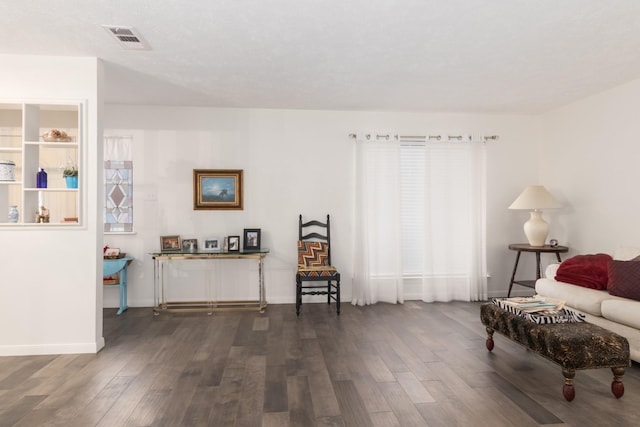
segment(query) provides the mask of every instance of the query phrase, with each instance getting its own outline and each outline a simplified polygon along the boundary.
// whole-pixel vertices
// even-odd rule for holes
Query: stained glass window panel
[[[132,161],[122,161],[106,160],[104,164],[105,197],[104,212],[104,232],[133,232],[133,185],[132,181],[133,173],[133,168]]]

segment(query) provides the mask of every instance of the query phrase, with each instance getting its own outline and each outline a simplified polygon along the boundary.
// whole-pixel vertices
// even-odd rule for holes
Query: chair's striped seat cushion
[[[299,267],[297,273],[303,278],[330,278],[339,275],[339,274],[336,268],[331,266],[321,266],[319,267]]]

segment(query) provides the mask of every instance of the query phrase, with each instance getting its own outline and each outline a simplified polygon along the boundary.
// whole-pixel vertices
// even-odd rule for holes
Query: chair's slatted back
[[[311,220],[307,222],[303,222],[302,215],[299,215],[299,240],[303,241],[308,240],[318,240],[327,242],[328,250],[328,262],[331,266],[331,254],[330,231],[330,215],[327,213],[326,219],[326,223],[316,220]]]

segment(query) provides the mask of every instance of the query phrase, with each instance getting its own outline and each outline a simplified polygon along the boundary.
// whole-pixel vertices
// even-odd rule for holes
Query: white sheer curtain
[[[424,195],[425,209],[425,236],[423,248],[418,249],[423,255],[423,268],[421,278],[422,300],[427,302],[459,300],[466,301],[474,301],[486,299],[485,225],[485,151],[483,143],[475,142],[460,143],[456,142],[445,142],[427,145],[424,151],[425,163],[428,177],[425,181]]]
[[[356,141],[356,225],[355,236],[356,248],[352,303],[362,305],[382,302],[402,303],[405,298],[420,299],[424,301],[479,300],[486,299],[485,220],[485,151],[483,142],[434,142],[418,143],[399,140],[386,142]]]
[[[356,243],[353,288],[353,303],[360,305],[374,304],[379,301],[394,303],[403,301],[402,276],[400,204],[400,147],[397,143],[381,142],[368,142],[356,141],[356,199],[355,239]]]
[[[104,136],[104,161],[132,161],[132,136]]]

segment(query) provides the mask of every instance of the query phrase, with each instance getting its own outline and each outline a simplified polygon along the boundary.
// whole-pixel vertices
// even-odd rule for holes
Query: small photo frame
[[[182,250],[188,252],[192,252],[197,251],[198,248],[197,239],[183,239],[182,242]]]
[[[111,258],[115,258],[119,256],[120,254],[120,249],[118,248],[107,248],[104,252],[104,257]]]
[[[204,243],[203,250],[208,251],[212,251],[212,252],[221,250],[221,247],[219,238],[215,237],[209,237],[204,239]]]
[[[236,252],[240,250],[240,236],[228,236],[228,251],[231,252]]]
[[[181,240],[179,235],[174,235],[170,236],[160,236],[161,242],[161,251],[178,251],[182,248],[181,244]]]
[[[193,169],[193,193],[194,210],[243,210],[243,170],[219,169],[220,170],[208,169]]]
[[[243,250],[259,250],[261,245],[261,229],[244,229]]]

